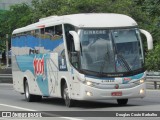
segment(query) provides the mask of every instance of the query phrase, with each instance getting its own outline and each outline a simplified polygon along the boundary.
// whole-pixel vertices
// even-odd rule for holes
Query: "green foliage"
[[[0,52],[3,51],[4,51],[5,47],[5,34],[4,30],[6,29],[2,29],[5,27],[4,24],[7,18],[6,16],[7,12],[8,11],[0,10]]]
[[[92,13],[96,12],[103,13],[101,12],[110,13],[119,13],[123,14],[132,15],[136,14],[135,10],[137,10],[137,7],[133,7],[134,4],[135,3],[130,0],[58,0],[40,0],[42,1],[37,0],[33,0],[32,2],[33,8],[33,16],[35,21],[37,21],[39,18],[48,16],[53,15],[64,15],[68,14],[85,13]]]
[[[151,26],[149,27],[148,28],[152,34],[154,41],[154,50],[151,51],[147,53],[146,61],[146,65],[148,70],[160,70],[160,36],[159,38],[160,34],[160,14],[159,16],[160,10],[160,0],[144,0],[143,5],[142,3],[143,9],[147,14],[147,17],[150,18],[150,23],[148,23],[148,26]]]
[[[11,7],[9,11],[1,11],[0,14],[0,40],[2,41],[0,45],[0,49],[1,51],[5,49],[5,46],[6,34],[10,34],[8,35],[11,36],[12,31],[17,28],[22,27],[26,25],[31,23],[31,17],[32,19],[31,12],[31,7],[30,7],[27,5],[23,3],[24,4],[19,4],[12,6]],[[5,44],[2,44],[3,43]]]
[[[155,71],[160,70],[160,41],[156,43],[158,44],[156,45],[155,46],[154,50],[153,50],[149,52],[148,53],[146,59],[146,66],[148,69],[149,70],[157,70]]]
[[[19,4],[12,6],[11,7],[9,12],[8,10],[8,17],[7,22],[6,20],[8,26],[7,26],[9,30],[9,34],[10,33],[15,29],[21,27],[26,26],[26,25],[31,23],[31,17],[32,19],[31,13],[31,9],[28,5],[23,3],[24,4]]]

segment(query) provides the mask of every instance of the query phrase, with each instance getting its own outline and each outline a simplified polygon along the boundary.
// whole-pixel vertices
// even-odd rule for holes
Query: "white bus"
[[[13,83],[15,90],[25,95],[26,100],[30,102],[40,100],[44,97],[54,97],[63,98],[67,107],[72,106],[75,100],[97,100],[116,99],[119,105],[123,105],[127,104],[129,98],[144,98],[146,91],[145,81],[146,73],[144,67],[144,56],[143,47],[140,35],[141,32],[146,36],[148,47],[148,49],[152,49],[153,45],[152,36],[147,31],[139,29],[137,23],[132,18],[125,15],[117,14],[94,13],[90,14],[78,14],[59,16],[53,16],[40,19],[39,22],[14,30],[12,37],[12,65]]]

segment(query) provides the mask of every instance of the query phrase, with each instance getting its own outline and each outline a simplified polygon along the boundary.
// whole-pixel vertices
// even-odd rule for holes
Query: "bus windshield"
[[[131,28],[129,29],[81,29],[80,35],[81,49],[80,59],[81,63],[80,68],[81,66],[81,70],[93,71],[94,72],[106,74],[104,73],[121,73],[130,72],[143,68],[144,62],[143,51],[140,36],[139,30],[136,28]]]

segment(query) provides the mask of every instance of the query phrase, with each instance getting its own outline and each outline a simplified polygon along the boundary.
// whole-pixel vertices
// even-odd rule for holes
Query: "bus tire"
[[[63,87],[63,98],[66,106],[69,107],[73,107],[74,103],[74,100],[70,99],[69,94],[68,88],[66,82]]]
[[[128,99],[117,99],[118,106],[119,105],[126,105],[128,103]]]
[[[25,79],[24,89],[25,95],[25,99],[29,102],[41,101],[42,97],[43,96],[35,95],[30,94],[29,89],[28,81],[26,80]]]

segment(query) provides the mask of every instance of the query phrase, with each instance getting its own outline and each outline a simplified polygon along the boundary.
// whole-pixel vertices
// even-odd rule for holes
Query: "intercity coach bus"
[[[126,105],[129,98],[141,98],[145,97],[146,90],[145,81],[146,73],[144,67],[144,57],[143,46],[141,38],[141,32],[146,37],[148,48],[149,50],[153,48],[153,42],[151,34],[145,30],[139,29],[137,23],[130,17],[125,15],[119,14],[95,13],[88,13],[84,14],[76,14],[60,16],[52,16],[40,19],[38,22],[18,29],[14,30],[12,36],[12,63],[13,85],[15,90],[25,95],[26,100],[29,102],[41,100],[44,97],[56,97],[64,99],[66,106],[71,107],[76,100],[102,100],[113,99],[117,100],[117,103],[121,105]]]

